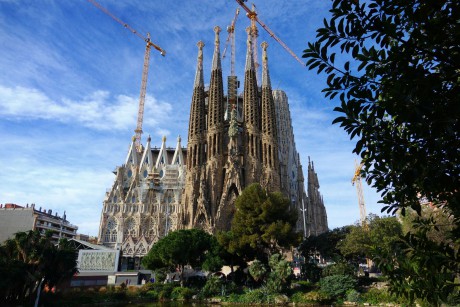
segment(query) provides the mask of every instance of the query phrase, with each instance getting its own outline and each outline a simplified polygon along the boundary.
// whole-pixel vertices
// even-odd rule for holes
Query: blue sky
[[[34,204],[61,214],[65,210],[69,221],[79,227],[79,233],[97,235],[103,198],[114,179],[113,170],[124,161],[135,128],[145,43],[86,0],[0,0],[0,171],[0,203]],[[152,49],[143,128],[143,141],[150,134],[155,145],[159,146],[163,135],[167,136],[167,145],[174,147],[178,134],[182,137],[185,146],[197,54],[196,42],[204,41],[204,65],[205,83],[209,83],[214,37],[213,27],[219,25],[223,30],[221,34],[221,53],[227,37],[226,28],[230,23],[238,6],[233,0],[144,1],[138,0],[99,0],[100,4],[141,33],[150,33],[152,41],[167,51],[165,58]],[[332,111],[336,103],[324,98],[321,90],[326,82],[324,76],[319,76],[303,67],[259,26],[259,43],[267,40],[270,75],[273,88],[283,90],[288,94],[296,143],[305,171],[308,164],[308,155],[314,161],[327,211],[330,229],[353,223],[359,219],[356,191],[351,182],[354,166],[353,143],[345,132],[331,122],[338,114]],[[314,39],[316,30],[328,14],[329,1],[319,0],[254,0],[259,18],[269,27],[300,57],[308,42]],[[241,10],[236,26],[236,73],[241,80],[243,76],[248,19]],[[364,183],[364,193],[368,212],[380,213],[379,196]],[[224,77],[230,73],[228,56],[223,62]]]

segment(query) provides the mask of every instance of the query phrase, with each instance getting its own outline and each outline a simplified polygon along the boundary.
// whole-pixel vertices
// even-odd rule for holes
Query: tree
[[[0,284],[0,299],[12,303],[29,303],[35,298],[35,294],[40,291],[42,286],[46,285],[51,288],[64,279],[69,278],[77,271],[77,253],[75,249],[71,247],[66,239],[62,239],[56,247],[51,240],[51,232],[43,236],[37,231],[17,232],[14,237],[4,242],[0,247],[0,273],[2,277]]]
[[[222,267],[222,262],[218,263],[218,259],[214,253],[217,250],[216,245],[217,243],[214,237],[200,229],[190,229],[188,230],[180,230],[172,232],[158,241],[151,249],[142,261],[144,266],[153,270],[168,267],[172,270],[174,269],[180,272],[181,282],[183,270],[185,265],[189,265],[193,267],[199,266],[207,261],[208,268],[214,269]]]
[[[299,247],[299,252],[307,259],[314,257],[319,254],[322,258],[336,262],[337,262],[343,259],[343,256],[341,252],[338,247],[338,243],[343,240],[351,230],[352,226],[343,226],[345,227],[336,228],[330,231],[328,231],[317,236],[311,236],[307,238],[303,241]]]
[[[266,275],[267,274],[267,270],[264,264],[260,261],[256,259],[252,263],[249,267],[249,272],[253,279],[257,282],[262,281]]]
[[[368,182],[382,192],[385,209],[392,213],[399,208],[411,207],[420,213],[420,197],[425,197],[434,204],[444,204],[451,208],[456,217],[460,216],[459,196],[460,176],[460,83],[458,77],[458,70],[460,66],[460,23],[460,2],[450,0],[372,0],[364,2],[344,0],[334,0],[331,11],[332,19],[324,21],[324,28],[317,29],[317,42],[307,44],[309,48],[304,51],[308,67],[327,74],[327,87],[322,91],[332,100],[337,94],[342,104],[334,110],[344,114],[334,120],[350,134],[351,138],[358,138],[354,152],[361,155],[363,165],[362,172]],[[343,69],[335,65],[336,45],[340,47],[344,62]]]
[[[309,43],[304,55],[307,59],[307,68],[327,73],[327,87],[322,91],[331,99],[337,96],[342,104],[334,109],[342,114],[332,122],[339,123],[352,139],[357,138],[354,152],[362,157],[362,174],[370,184],[382,193],[383,210],[394,213],[400,208],[403,215],[408,207],[421,214],[421,198],[436,206],[450,209],[454,223],[458,226],[460,214],[459,196],[460,192],[460,126],[460,86],[458,70],[460,66],[460,2],[451,0],[371,0],[361,3],[355,0],[334,0],[330,11],[332,15],[330,20],[324,20],[324,27],[317,30],[317,42]],[[407,234],[402,240],[405,251],[399,259],[389,258],[393,263],[387,267],[392,289],[413,299],[418,296],[434,304],[446,299],[452,289],[453,279],[460,274],[458,257],[460,246],[460,227],[453,227],[450,236],[455,239],[452,244],[435,243],[427,238],[424,227],[419,227],[419,231]],[[414,276],[431,281],[418,284],[417,291],[405,282]],[[335,61],[338,50],[342,55],[340,68]],[[429,255],[436,255],[437,261],[431,261]],[[432,276],[436,270],[447,273]]]
[[[451,305],[456,305],[460,304],[458,275],[460,262],[460,254],[453,249],[453,245],[445,242],[437,242],[428,238],[428,234],[433,228],[429,220],[425,220],[421,219],[413,223],[414,230],[408,232],[397,242],[399,246],[393,252],[377,249],[374,252],[374,260],[382,272],[389,278],[390,284],[390,291],[400,296],[406,296],[412,303],[417,297],[426,300],[431,306],[439,306],[443,301]]]
[[[350,233],[345,236],[344,240],[338,243],[338,247],[344,256],[350,259],[354,259],[373,258],[373,253],[376,248],[384,251],[388,253],[394,252],[397,247],[399,239],[402,234],[402,228],[400,222],[394,217],[380,217],[372,214],[367,217],[367,226],[365,227],[358,225],[352,227]]]
[[[284,250],[297,245],[300,239],[300,234],[295,231],[295,226],[297,219],[297,215],[291,206],[290,201],[279,192],[271,193],[267,193],[259,184],[255,183],[245,188],[242,193],[235,201],[236,211],[231,226],[231,230],[228,234],[219,236],[220,241],[227,249],[231,253],[236,253],[241,256],[247,261],[257,258],[267,264],[270,255]]]

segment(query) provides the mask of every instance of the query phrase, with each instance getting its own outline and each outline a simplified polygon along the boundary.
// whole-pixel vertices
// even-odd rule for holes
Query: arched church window
[[[107,223],[104,236],[104,241],[107,242],[116,242],[117,238],[117,221],[113,218],[109,218],[107,222]]]
[[[125,221],[124,234],[125,237],[128,236],[136,237],[136,221],[133,219],[135,218],[129,218]]]

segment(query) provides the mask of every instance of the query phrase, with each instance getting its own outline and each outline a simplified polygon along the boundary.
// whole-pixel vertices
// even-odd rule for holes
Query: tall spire
[[[209,142],[208,140],[208,148],[210,149],[210,153],[209,157],[222,153],[222,142],[224,114],[224,96],[222,74],[220,55],[220,45],[219,34],[221,30],[219,26],[214,27],[215,37],[215,45],[209,90],[208,107],[208,137],[213,139]]]
[[[204,90],[203,67],[203,48],[204,44],[201,40],[197,44],[199,50],[198,51],[197,68],[194,85],[194,90],[192,100],[190,113],[189,128],[189,133],[188,137],[190,142],[194,136],[199,136],[206,129],[205,124],[205,95]]]
[[[270,87],[271,89],[270,75],[269,77],[268,62],[267,51],[268,43],[264,41],[261,45],[263,51],[262,58],[263,69],[262,74],[262,87]]]
[[[254,61],[252,53],[252,37],[251,28],[247,26],[246,31],[248,33],[247,44],[247,51],[246,58],[245,71],[252,70],[256,69],[255,68]]]
[[[246,125],[252,126],[254,133],[258,133],[260,124],[259,121],[260,116],[259,112],[258,91],[257,83],[256,79],[256,75],[252,53],[251,29],[248,27],[246,30],[248,34],[247,44],[246,65],[245,69],[244,92],[244,116]]]
[[[219,33],[221,32],[221,28],[219,26],[215,26],[217,27],[214,27],[215,37],[215,43],[214,41],[215,46],[212,65],[212,70],[221,70],[221,66],[220,49],[220,44]]]
[[[275,106],[271,86],[270,79],[268,71],[268,66],[267,49],[268,45],[265,41],[261,45],[263,52],[263,61],[262,84],[261,106],[262,110],[262,132],[266,141],[274,144],[271,145],[277,145],[276,115]],[[276,152],[279,150],[276,148]]]
[[[197,68],[190,111],[188,142],[188,153],[187,157],[188,161],[186,164],[188,169],[201,164],[203,160],[203,154],[205,145],[203,140],[206,129],[206,118],[205,95],[203,76],[203,51],[204,43],[200,40],[197,44],[198,50]]]
[[[268,45],[265,41],[261,45],[263,52],[262,56],[263,62],[262,80],[261,99],[261,110],[262,116],[261,120],[262,128],[262,161],[265,172],[264,177],[265,175],[264,181],[266,184],[266,188],[270,191],[275,191],[280,189],[280,178],[278,174],[279,166],[279,152],[277,132],[276,117],[275,105],[272,92],[268,69],[267,49]]]
[[[197,44],[198,48],[199,48],[198,55],[197,64],[197,68],[195,78],[194,87],[204,86],[203,67],[203,48],[205,44],[201,41],[200,40]]]

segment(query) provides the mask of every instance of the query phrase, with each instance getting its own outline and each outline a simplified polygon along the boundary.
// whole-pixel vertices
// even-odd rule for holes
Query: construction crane
[[[235,74],[234,65],[235,67],[235,36],[234,32],[236,23],[239,13],[240,9],[238,8],[237,8],[233,19],[230,26],[227,27],[228,36],[227,37],[225,47],[222,56],[223,60],[225,58],[228,46],[229,42],[231,46],[231,75],[234,76]]]
[[[278,36],[276,36],[274,32],[257,17],[257,13],[256,13],[254,4],[253,3],[253,8],[252,10],[243,3],[248,0],[236,0],[236,1],[247,13],[248,18],[250,18],[251,22],[251,29],[253,36],[253,37],[257,35],[257,30],[255,22],[259,23],[262,28],[268,32],[270,36],[274,39],[292,56],[303,66],[305,66],[305,64]],[[257,48],[255,44],[253,44],[253,48]]]
[[[146,47],[144,56],[144,60],[142,77],[138,112],[136,129],[134,130],[135,134],[135,140],[136,148],[139,153],[142,149],[141,140],[143,120],[145,100],[147,83],[149,68],[150,54],[151,47],[159,51],[162,56],[165,56],[166,51],[151,41],[149,32],[145,36],[141,34],[136,30],[129,25],[118,18],[109,11],[94,0],[87,0],[113,19],[134,34],[145,41]]]
[[[352,185],[356,185],[357,192],[358,198],[358,202],[360,213],[360,219],[361,223],[364,228],[367,228],[366,217],[366,209],[364,200],[364,196],[362,187],[361,176],[362,163],[358,164],[358,163],[355,159],[355,170],[354,175],[352,179]]]

